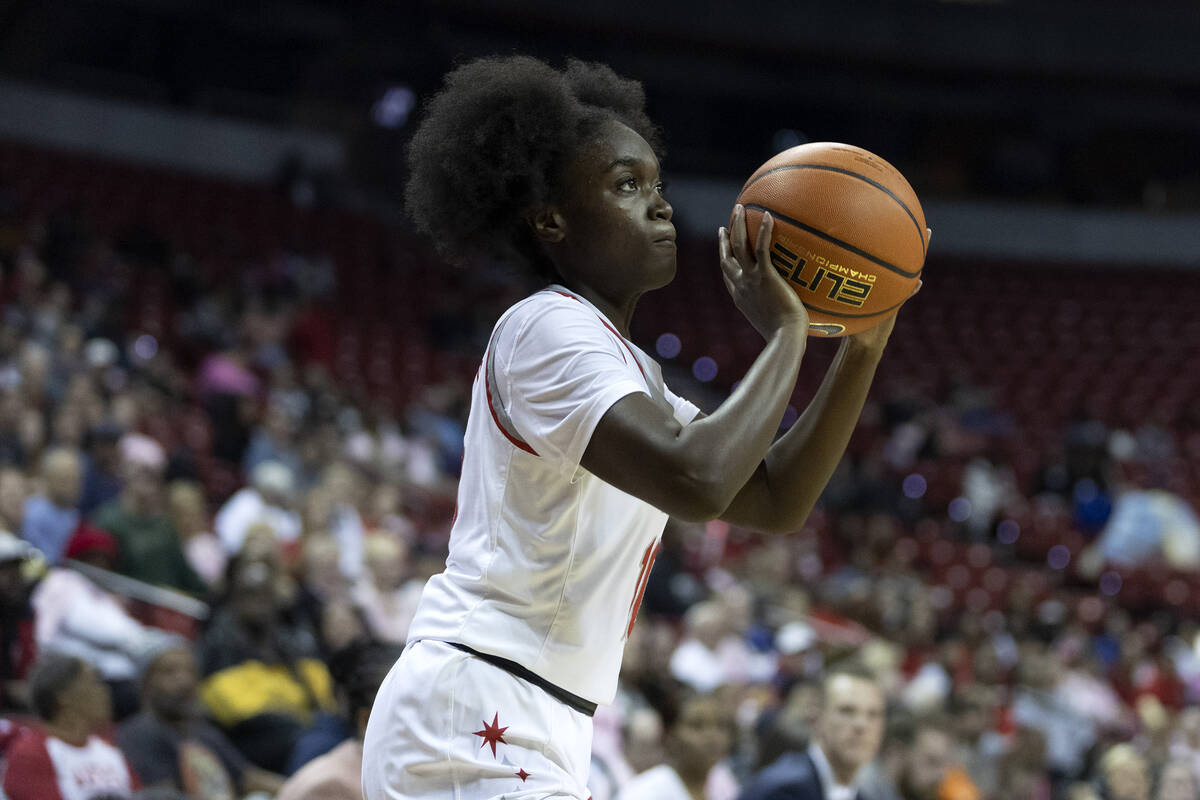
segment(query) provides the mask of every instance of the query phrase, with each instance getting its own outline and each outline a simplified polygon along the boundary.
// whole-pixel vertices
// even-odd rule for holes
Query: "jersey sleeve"
[[[494,344],[501,398],[492,401],[502,403],[517,432],[539,457],[545,458],[567,476],[573,478],[596,425],[611,406],[633,392],[649,393],[634,358],[588,309],[571,307],[566,301],[544,306],[532,303],[519,318],[511,320]]]

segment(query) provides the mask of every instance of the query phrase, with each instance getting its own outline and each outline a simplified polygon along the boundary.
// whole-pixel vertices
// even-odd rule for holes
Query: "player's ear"
[[[566,234],[566,220],[555,206],[547,206],[532,213],[529,217],[529,222],[537,240],[546,243],[557,243],[562,241]]]

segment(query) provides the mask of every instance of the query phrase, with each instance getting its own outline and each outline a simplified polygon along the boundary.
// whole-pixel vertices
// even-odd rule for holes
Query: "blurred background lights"
[[[1047,562],[1050,567],[1057,570],[1065,569],[1071,560],[1071,555],[1069,549],[1063,545],[1056,545],[1049,549],[1047,556]]]
[[[1107,596],[1115,596],[1120,592],[1123,582],[1120,574],[1113,571],[1106,571],[1101,576],[1099,580],[1099,586],[1101,593]]]
[[[707,382],[711,381],[717,376],[718,370],[718,366],[715,360],[707,356],[702,356],[694,362],[692,369],[693,374],[696,379],[702,382]]]
[[[902,489],[905,496],[911,499],[916,499],[921,498],[925,494],[927,487],[926,479],[920,474],[916,473],[912,473],[905,478],[902,485]]]
[[[1020,526],[1016,521],[1009,519],[1001,521],[998,525],[996,532],[998,541],[1003,544],[1009,545],[1013,544],[1018,540],[1020,533]]]
[[[143,334],[135,340],[133,349],[136,357],[145,361],[151,360],[158,353],[158,342],[154,336],[147,334]]]
[[[948,512],[950,519],[956,522],[964,522],[970,517],[972,508],[970,501],[964,497],[957,497],[949,503]]]
[[[666,358],[675,358],[681,351],[682,346],[680,338],[676,334],[667,332],[659,336],[655,346],[657,354],[661,357]]]
[[[406,86],[395,86],[387,89],[376,103],[372,109],[372,117],[379,126],[386,128],[395,129],[404,126],[416,102],[416,96],[413,90]]]

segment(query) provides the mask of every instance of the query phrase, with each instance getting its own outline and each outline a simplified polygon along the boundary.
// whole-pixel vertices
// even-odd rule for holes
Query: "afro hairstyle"
[[[409,179],[406,189],[406,208],[417,229],[430,237],[439,254],[453,264],[465,264],[478,257],[493,257],[527,269],[548,282],[557,278],[554,268],[539,246],[527,218],[531,212],[556,199],[562,171],[583,142],[600,125],[612,119],[629,126],[659,152],[659,135],[645,112],[645,95],[640,83],[620,77],[608,66],[570,60],[562,71],[529,56],[490,57],[463,64],[446,75],[443,88],[426,105],[424,117],[413,136],[408,149]]]

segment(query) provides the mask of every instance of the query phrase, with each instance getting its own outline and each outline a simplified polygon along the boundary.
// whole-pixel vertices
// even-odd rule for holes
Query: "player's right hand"
[[[797,295],[771,265],[769,253],[774,218],[766,212],[758,230],[753,252],[749,249],[744,207],[740,203],[735,208],[731,231],[723,227],[719,231],[719,258],[726,287],[735,304],[747,319],[764,338],[770,338],[776,331],[789,326],[797,326],[807,336],[809,314]]]

